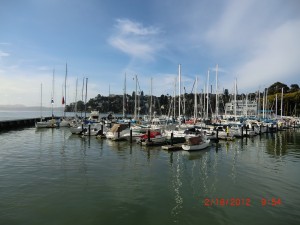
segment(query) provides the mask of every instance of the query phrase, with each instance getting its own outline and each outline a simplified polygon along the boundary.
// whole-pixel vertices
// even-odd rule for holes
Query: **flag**
[[[65,103],[64,97],[62,97],[62,105],[66,104]]]

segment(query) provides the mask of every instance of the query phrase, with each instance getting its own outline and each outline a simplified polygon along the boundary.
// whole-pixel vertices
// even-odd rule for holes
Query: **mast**
[[[245,114],[247,119],[248,115],[248,94],[246,94],[246,113]]]
[[[257,108],[257,115],[260,119],[260,87],[258,91],[258,95]]]
[[[236,99],[237,95],[237,78],[235,79],[234,92],[234,117],[236,121],[236,115],[237,101]]]
[[[40,107],[41,115],[41,120],[39,121],[42,121],[42,82],[41,84],[41,103]]]
[[[276,96],[275,101],[276,102],[275,105],[276,105],[275,108],[275,117],[277,120],[277,110],[278,104],[277,106],[278,102],[277,95],[276,93],[275,98]]]
[[[281,119],[283,115],[283,89],[282,87],[281,96]]]
[[[216,105],[215,110],[216,120],[218,117],[218,110],[219,112],[218,105],[218,63],[216,66]]]
[[[203,104],[203,111],[202,109],[203,113],[203,118],[206,118],[206,86],[204,83],[204,86],[202,90]]]
[[[64,101],[64,118],[66,115],[66,99],[67,101],[66,94],[66,90],[67,76],[67,64],[66,62],[66,67],[65,82],[65,86],[64,90],[65,92],[64,99],[63,103]]]
[[[85,82],[86,87],[85,100],[85,119],[86,117],[86,109],[87,95],[87,88],[88,78],[86,78],[86,84]]]
[[[126,107],[125,109],[126,101],[126,74],[125,72],[124,86],[123,101],[123,118],[127,117],[126,116]]]
[[[194,124],[196,123],[197,117],[197,110],[198,112],[197,107],[197,91],[198,81],[198,77],[196,76],[195,90],[194,93]]]
[[[179,105],[178,109],[179,107],[178,111],[179,110],[178,114],[180,118],[181,112],[181,66],[179,63],[178,70],[178,75],[179,89],[179,102],[178,105],[179,103],[178,107]]]
[[[54,116],[53,113],[53,109],[54,105],[53,107],[54,103],[54,77],[55,69],[53,69],[53,73],[52,86],[52,95],[51,102],[51,106],[52,120]]]
[[[137,117],[139,120],[140,116],[140,105],[141,91],[139,83],[138,84],[138,88],[139,90],[137,98],[138,102],[137,103],[137,114],[138,116]],[[138,83],[138,80],[137,81]]]
[[[75,108],[74,109],[76,117],[77,115],[77,94],[78,82],[78,78],[77,76],[76,82],[76,86],[75,99]]]
[[[150,83],[150,111],[149,109],[150,118],[149,118],[151,122],[152,116],[152,100],[153,102],[152,97],[152,78],[151,76]]]
[[[173,114],[174,112],[173,116],[174,114],[174,119],[176,119],[176,80],[177,80],[175,76],[174,85],[174,94],[173,99],[174,97],[174,104],[173,102],[174,107],[173,105],[174,110]]]
[[[265,90],[264,88],[263,99],[263,110],[262,108],[263,112],[263,120],[265,117]]]
[[[209,114],[208,116],[209,110],[208,111],[209,107],[209,71],[208,69],[207,80],[206,95],[206,116],[208,120],[208,118]]]
[[[62,110],[62,118],[64,118],[65,107],[64,104],[65,103],[64,100],[64,86],[62,83],[62,107],[63,105]]]
[[[135,75],[136,86],[135,89],[135,100],[134,115],[134,119],[137,119],[137,75]]]
[[[265,106],[266,110],[265,115],[267,119],[268,117],[268,111],[269,107],[268,102],[268,96],[267,98],[268,94],[268,88],[266,88],[266,92],[265,99],[266,97],[265,102]]]
[[[84,87],[85,83],[85,79],[83,76],[82,90],[82,96],[81,100],[82,98],[82,103],[84,103]],[[81,118],[82,116],[82,109],[81,111]]]
[[[184,86],[183,100],[183,114],[185,117],[186,113],[186,97],[185,99],[186,90]]]
[[[204,90],[205,89],[201,89],[201,95],[200,99],[201,109],[201,118],[203,119],[204,118],[205,108],[205,99],[204,95],[205,97]]]
[[[108,111],[110,111],[110,85],[109,83],[109,88],[108,93],[109,91],[108,98]]]

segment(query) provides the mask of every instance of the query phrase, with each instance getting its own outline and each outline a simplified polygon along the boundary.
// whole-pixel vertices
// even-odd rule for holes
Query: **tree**
[[[289,91],[289,87],[287,85],[280,82],[277,82],[273,84],[268,88],[268,94],[273,95],[271,94],[281,93],[283,87],[283,92],[286,93]]]
[[[300,89],[298,84],[291,84],[290,89],[289,93],[290,92],[296,92],[300,90]]]

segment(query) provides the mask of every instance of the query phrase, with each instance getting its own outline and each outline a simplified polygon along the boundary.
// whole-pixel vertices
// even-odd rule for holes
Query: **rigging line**
[[[196,80],[195,79],[192,87],[191,93],[193,93],[194,88]]]

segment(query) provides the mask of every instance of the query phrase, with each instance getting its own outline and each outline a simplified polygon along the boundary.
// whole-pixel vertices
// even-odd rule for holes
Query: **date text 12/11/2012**
[[[250,207],[251,205],[251,198],[205,198],[204,201],[204,206],[210,207],[213,206],[225,206],[236,207],[243,206]],[[275,197],[267,199],[268,198],[261,198],[261,206],[277,206],[282,204],[280,198],[273,198]]]

